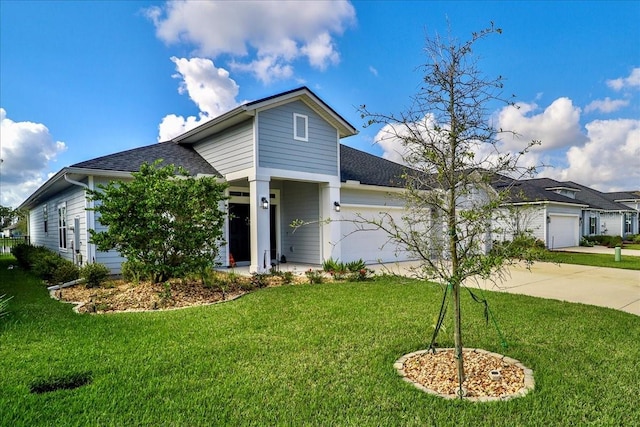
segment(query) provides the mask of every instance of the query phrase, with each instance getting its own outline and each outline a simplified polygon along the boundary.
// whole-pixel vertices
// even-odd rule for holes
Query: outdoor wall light
[[[334,209],[336,212],[340,212],[341,205],[340,204],[338,201],[334,201]]]
[[[262,197],[261,200],[263,210],[264,209],[269,209],[269,202],[266,197]]]

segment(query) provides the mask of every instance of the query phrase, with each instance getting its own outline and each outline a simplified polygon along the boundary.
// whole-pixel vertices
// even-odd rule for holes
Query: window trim
[[[58,212],[58,237],[59,249],[66,251],[68,248],[67,223],[67,209],[66,202],[58,204],[57,208]]]
[[[297,113],[293,113],[293,136],[294,140],[302,141],[304,142],[308,142],[308,116],[301,114]],[[298,131],[298,119],[300,118],[304,120],[304,136],[299,136]]]

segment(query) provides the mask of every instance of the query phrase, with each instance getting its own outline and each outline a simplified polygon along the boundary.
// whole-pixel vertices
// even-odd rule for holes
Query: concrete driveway
[[[510,268],[503,281],[496,284],[486,281],[471,282],[466,285],[483,289],[499,291],[594,305],[617,309],[640,316],[640,271],[618,269],[576,265],[570,264],[536,263],[529,270],[523,265],[518,265]]]
[[[560,264],[536,262],[528,270],[523,264],[510,267],[508,272],[500,282],[494,283],[490,281],[468,281],[466,285],[487,290],[506,292],[612,308],[640,316],[640,271],[565,264]],[[371,266],[377,271],[393,272],[399,274],[410,275],[409,268],[418,263],[412,262],[406,262],[382,266]],[[567,251],[577,252],[610,253],[613,258],[614,250],[601,247],[594,248],[566,248]],[[636,256],[640,264],[640,251],[623,250],[622,256]]]

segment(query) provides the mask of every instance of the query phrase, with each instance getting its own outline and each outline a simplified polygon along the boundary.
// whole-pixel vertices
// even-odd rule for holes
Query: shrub
[[[289,271],[287,271],[282,274],[282,283],[286,285],[292,284],[294,281],[295,276],[294,276],[293,272]]]
[[[583,247],[592,247],[594,246],[594,242],[589,239],[585,237],[581,237],[579,245]]]
[[[638,234],[631,237],[630,236],[631,241],[636,244],[640,244],[640,234]]]
[[[546,257],[546,248],[544,242],[532,236],[524,235],[515,236],[513,241],[494,242],[491,250],[492,254],[504,257],[530,261],[537,260],[544,260]]]
[[[121,266],[121,273],[123,280],[133,283],[137,285],[140,281],[146,279],[143,268],[135,262],[131,261],[124,261]]]
[[[314,270],[311,269],[307,271],[306,270],[305,274],[309,280],[310,284],[322,284],[324,281],[324,277],[322,273],[322,271]]]
[[[86,280],[86,285],[88,288],[99,287],[107,278],[110,274],[110,270],[104,264],[96,263],[90,263],[83,266],[80,270],[80,276]]]
[[[608,247],[611,248],[618,246],[622,247],[623,243],[623,240],[621,236],[610,236],[610,238],[607,244]]]
[[[52,274],[51,282],[56,284],[69,282],[78,279],[80,276],[80,268],[73,263],[67,260],[61,258]]]
[[[74,280],[79,277],[79,271],[77,266],[72,262],[63,258],[56,253],[44,247],[22,243],[12,247],[12,253],[16,258],[19,266],[24,269],[30,271],[35,275],[45,281],[52,283],[62,283]]]
[[[254,289],[257,288],[263,288],[267,286],[268,284],[268,279],[269,275],[267,274],[253,273],[250,279],[250,281]]]
[[[351,281],[366,281],[371,280],[373,279],[374,271],[365,267],[355,271],[353,271],[349,274],[348,279]]]
[[[34,249],[35,247],[29,244],[25,243],[20,243],[11,248],[11,252],[16,259],[18,264],[22,269],[29,270],[31,267],[29,260],[30,254]]]
[[[358,259],[360,260],[350,262],[346,264],[346,268],[352,273],[359,272],[364,269],[366,269],[366,264],[363,259]]]

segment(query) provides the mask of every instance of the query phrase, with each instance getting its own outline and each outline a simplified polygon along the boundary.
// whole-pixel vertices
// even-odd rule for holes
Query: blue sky
[[[541,148],[531,154],[527,162],[552,164],[541,174],[561,180],[573,180],[605,191],[640,189],[640,2],[542,2],[402,2],[398,1],[310,2],[271,2],[37,1],[0,0],[0,103],[2,124],[0,205],[17,206],[53,173],[77,162],[163,140],[242,103],[306,84],[361,132],[343,143],[398,161],[394,149],[374,142],[379,128],[365,128],[355,108],[362,103],[375,112],[400,112],[419,87],[425,37],[450,32],[464,40],[493,21],[504,32],[479,43],[480,69],[489,76],[506,76],[505,93],[514,93],[522,108],[510,111],[495,107],[502,126],[543,142]],[[504,150],[513,148],[506,140]]]

